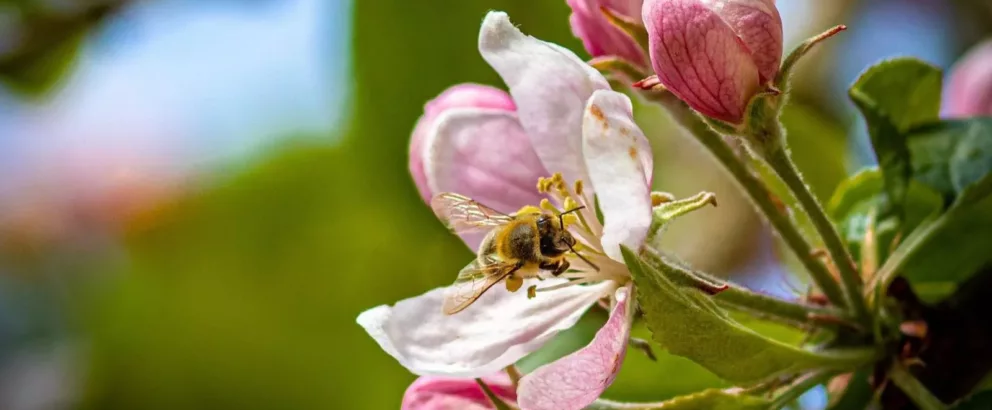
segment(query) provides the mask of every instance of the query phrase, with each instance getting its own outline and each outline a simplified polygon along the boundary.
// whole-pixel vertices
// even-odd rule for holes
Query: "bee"
[[[453,231],[458,234],[487,232],[479,247],[476,259],[460,271],[453,285],[445,296],[442,309],[445,314],[451,315],[464,310],[500,281],[504,281],[508,291],[515,292],[521,287],[525,278],[538,277],[541,271],[551,271],[553,276],[558,276],[569,269],[570,265],[565,256],[569,250],[598,271],[598,267],[575,251],[576,240],[565,228],[563,215],[583,209],[579,207],[556,215],[550,212],[537,210],[510,215],[504,214],[467,197],[453,193],[440,193],[432,199],[431,206],[440,219]]]

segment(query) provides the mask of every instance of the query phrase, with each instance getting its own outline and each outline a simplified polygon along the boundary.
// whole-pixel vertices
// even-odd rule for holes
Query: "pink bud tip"
[[[649,38],[649,51],[652,65],[661,82],[672,92],[696,110],[710,117],[736,124],[742,122],[745,109],[751,98],[776,77],[780,66],[783,46],[782,22],[773,0],[645,0],[642,14]]]
[[[587,52],[593,57],[608,56],[618,56],[635,64],[644,65],[646,59],[641,48],[634,39],[611,23],[606,16],[607,12],[617,16],[635,21],[640,21],[641,5],[643,0],[566,0],[572,11],[570,19],[573,34],[582,41]]]
[[[942,112],[943,116],[951,118],[959,118],[992,115],[992,38],[975,46],[960,60],[952,68],[947,85],[944,90]]]

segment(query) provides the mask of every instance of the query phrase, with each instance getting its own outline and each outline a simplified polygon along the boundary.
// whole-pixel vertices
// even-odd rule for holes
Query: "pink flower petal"
[[[432,376],[421,376],[407,390],[404,395],[401,410],[487,410],[495,408],[479,385],[471,378],[456,378]],[[516,402],[516,393],[509,377],[503,373],[499,373],[482,378],[496,396],[502,399],[509,404]]]
[[[985,116],[992,115],[992,40],[988,40],[974,47],[952,68],[948,83],[944,90],[942,115],[951,118],[964,118],[974,116]]]
[[[774,79],[780,67],[783,50],[783,27],[780,15],[773,0],[703,0],[711,9],[718,10],[719,14],[742,40],[751,52],[753,60],[759,69],[760,83],[765,83]]]
[[[612,259],[623,262],[619,243],[637,250],[643,244],[652,220],[650,189],[653,165],[651,148],[643,133],[633,120],[631,103],[628,97],[623,94],[611,91],[596,91],[589,101],[584,118],[583,135],[585,160],[588,166],[592,184],[595,189],[604,220],[604,228],[601,240],[603,248]]]
[[[434,127],[436,119],[447,110],[459,108],[485,108],[510,112],[514,112],[516,108],[509,94],[504,91],[489,86],[467,83],[453,86],[425,105],[425,112],[418,121],[411,138],[409,150],[410,154],[409,165],[410,171],[418,190],[425,202],[429,202],[431,197],[438,192],[431,192],[427,185],[427,181],[423,165],[426,146],[424,142],[430,129]]]
[[[646,0],[644,4],[643,17],[649,36],[651,61],[656,74],[667,88],[697,111],[714,118],[733,123],[741,123],[748,100],[759,90],[759,72],[748,48],[723,18],[699,0]]]
[[[416,297],[399,301],[392,307],[384,305],[368,310],[360,314],[356,321],[377,341],[384,351],[397,359],[405,368],[418,375],[438,375],[468,378],[486,376],[497,372],[539,348],[560,331],[571,327],[592,304],[613,289],[611,281],[591,286],[573,286],[553,291],[539,293],[534,299],[528,299],[526,291],[508,292],[501,284],[493,287],[468,308],[454,315],[444,315],[441,308],[446,288],[438,288]],[[542,287],[563,283],[562,279],[550,279],[539,282]],[[538,284],[538,280],[527,280],[523,287]]]
[[[607,7],[619,15],[640,21],[641,8],[643,0],[566,0],[571,9],[570,24],[574,35],[582,41],[588,53],[594,57],[603,56],[618,56],[638,65],[645,65],[646,60],[643,52],[634,39],[610,23],[603,15],[600,7]]]
[[[618,373],[623,362],[627,348],[632,320],[632,287],[629,285],[616,291],[616,303],[608,320],[598,332],[591,343],[585,347],[563,358],[539,368],[523,377],[520,383],[518,400],[522,410],[579,410],[594,402],[613,381]]]
[[[534,152],[527,137],[514,113],[501,110],[463,108],[450,109],[439,115],[425,139],[425,159],[423,165],[428,189],[431,193],[454,192],[467,196],[508,215],[526,205],[537,205],[543,197],[536,189],[538,178],[549,175]],[[484,235],[462,235],[468,246],[475,250]]]
[[[583,62],[570,51],[559,46],[525,35],[512,24],[506,14],[501,12],[490,12],[485,18],[480,32],[479,47],[482,56],[499,74],[507,85],[517,106],[521,124],[530,137],[535,151],[548,171],[561,173],[570,182],[580,179],[588,180],[581,152],[581,120],[586,101],[596,89],[609,89],[609,84],[600,73]]]

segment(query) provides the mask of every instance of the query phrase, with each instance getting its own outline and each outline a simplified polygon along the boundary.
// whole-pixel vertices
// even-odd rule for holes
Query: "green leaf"
[[[837,225],[855,260],[862,261],[862,247],[869,229],[875,229],[875,240],[878,250],[877,258],[880,263],[886,260],[894,242],[899,237],[905,237],[915,230],[917,226],[927,218],[939,213],[944,205],[940,195],[920,183],[910,183],[904,205],[904,213],[902,218],[882,216],[885,203],[882,172],[877,168],[866,168],[841,182],[827,206],[828,213]]]
[[[879,273],[878,284],[884,286],[898,273],[909,280],[920,297],[926,301],[937,301],[953,292],[957,284],[969,278],[984,265],[992,262],[992,245],[987,240],[987,234],[992,228],[992,119],[976,118],[967,120],[944,121],[916,128],[907,132],[907,145],[911,156],[912,172],[915,179],[939,191],[951,205],[943,214],[930,219],[904,241],[894,254],[893,261],[884,265]]]
[[[983,266],[992,262],[992,244],[988,240],[988,233],[992,231],[992,173],[982,180],[963,191],[958,199],[943,215],[925,221],[912,235],[908,236],[878,273],[882,284],[887,284],[897,274],[906,277],[924,301],[937,301],[953,292],[956,284],[968,279]]]
[[[754,383],[779,375],[795,373],[807,369],[828,367],[843,368],[853,368],[874,356],[861,351],[837,352],[812,352],[765,337],[735,321],[708,296],[693,288],[679,286],[652,266],[642,262],[641,258],[628,248],[623,248],[622,252],[638,289],[638,300],[645,315],[645,320],[654,340],[671,353],[689,358],[726,380],[736,383]]]
[[[874,65],[866,70],[851,87],[850,93],[871,104],[871,107],[891,119],[897,130],[903,131],[920,124],[938,120],[942,82],[942,74],[939,68],[914,58],[896,58]]]
[[[623,403],[604,400],[599,400],[586,408],[586,410],[685,410],[764,410],[769,408],[770,402],[766,399],[739,393],[735,393],[717,389],[712,389],[676,398],[658,403]]]
[[[871,67],[862,74],[849,91],[849,96],[865,117],[870,137],[879,163],[884,173],[886,190],[893,201],[893,207],[897,212],[906,192],[906,185],[911,173],[909,166],[909,151],[906,145],[904,133],[910,128],[938,120],[941,91],[941,70],[918,59],[900,58],[886,61]]]
[[[974,118],[976,119],[943,121],[912,129],[907,136],[907,146],[910,154],[913,178],[931,186],[949,198],[955,198],[971,185],[977,182],[992,171],[992,118]]]

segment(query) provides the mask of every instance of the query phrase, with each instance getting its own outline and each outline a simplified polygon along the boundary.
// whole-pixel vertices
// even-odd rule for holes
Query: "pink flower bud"
[[[643,6],[643,18],[649,37],[651,62],[656,73],[666,87],[696,110],[710,117],[733,123],[741,123],[748,102],[763,85],[774,79],[779,69],[782,52],[782,22],[773,0],[646,0]]]
[[[643,0],[566,0],[572,11],[570,22],[573,33],[577,38],[581,39],[587,52],[593,57],[606,56],[618,56],[639,65],[645,65],[645,57],[640,47],[633,38],[609,22],[604,15],[601,8],[606,7],[620,16],[626,17],[639,22]]]
[[[410,143],[410,153],[409,168],[418,190],[425,201],[429,202],[433,194],[428,187],[424,166],[425,145],[424,141],[434,124],[436,119],[444,112],[451,109],[467,108],[497,109],[512,112],[516,110],[515,104],[509,94],[499,89],[483,85],[466,83],[450,87],[425,105],[424,113],[417,122]]]
[[[492,403],[483,390],[473,378],[456,378],[436,376],[421,376],[405,392],[401,406],[401,410],[488,410],[494,408]],[[490,375],[482,379],[496,396],[505,402],[515,403],[516,395],[514,388],[508,376],[502,373]]]
[[[942,111],[944,116],[954,118],[992,115],[992,40],[987,40],[971,49],[952,69],[948,83],[944,90],[944,94]]]

